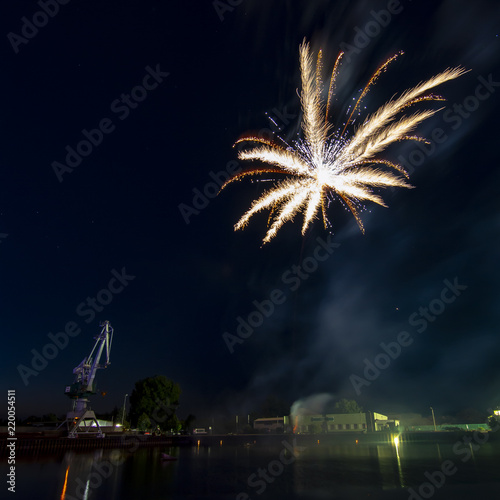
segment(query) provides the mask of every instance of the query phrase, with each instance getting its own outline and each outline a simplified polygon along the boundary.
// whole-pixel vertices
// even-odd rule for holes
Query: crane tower
[[[113,329],[108,320],[100,324],[102,328],[100,334],[95,337],[96,342],[89,356],[84,358],[80,364],[72,370],[75,377],[74,382],[65,388],[65,394],[73,400],[73,406],[72,411],[68,412],[66,420],[68,431],[68,437],[75,438],[82,432],[88,433],[94,429],[97,431],[97,437],[104,437],[94,412],[90,407],[88,397],[92,395],[96,394],[96,387],[95,378],[97,370],[105,368],[110,364],[110,356],[113,334]],[[100,364],[100,360],[104,352],[106,357],[104,363]]]

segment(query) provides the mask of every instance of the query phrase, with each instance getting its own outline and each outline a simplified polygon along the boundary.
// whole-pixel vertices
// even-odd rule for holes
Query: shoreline
[[[96,449],[129,449],[133,451],[139,447],[172,446],[200,446],[237,445],[245,446],[252,445],[278,445],[284,440],[292,441],[298,445],[331,445],[340,444],[363,445],[370,444],[385,445],[394,445],[396,436],[398,446],[417,443],[453,444],[467,436],[482,435],[490,442],[496,442],[500,440],[494,432],[488,431],[443,431],[427,432],[423,431],[403,432],[374,432],[370,433],[340,432],[325,434],[235,434],[180,436],[162,436],[142,435],[131,433],[122,433],[99,438],[92,436],[80,436],[76,438],[61,437],[61,432],[48,430],[35,433],[19,433],[15,442],[17,455],[50,454],[68,450],[81,451]],[[0,435],[0,455],[4,457],[7,452],[7,436]]]

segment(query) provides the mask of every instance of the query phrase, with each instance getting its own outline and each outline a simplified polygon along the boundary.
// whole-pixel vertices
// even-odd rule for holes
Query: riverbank
[[[385,444],[390,445],[394,444],[403,445],[407,443],[452,443],[472,439],[478,442],[487,442],[498,443],[500,439],[496,433],[491,432],[468,431],[407,432],[399,433],[379,432],[367,433],[341,432],[326,434],[245,434],[213,435],[181,436],[162,436],[142,435],[134,433],[116,433],[99,439],[94,435],[81,435],[77,438],[71,439],[61,435],[61,432],[47,430],[34,433],[28,433],[18,434],[16,441],[8,441],[6,436],[0,436],[0,455],[5,455],[7,451],[6,444],[14,442],[17,456],[26,455],[51,454],[71,450],[112,449],[126,449],[133,451],[140,447],[175,446],[216,446],[221,444],[239,446],[269,446],[278,445],[285,440],[291,444],[301,446],[343,444]]]

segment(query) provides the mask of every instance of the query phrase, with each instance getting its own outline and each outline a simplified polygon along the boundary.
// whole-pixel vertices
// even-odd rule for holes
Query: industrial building
[[[283,432],[289,429],[289,419],[288,415],[283,417],[265,418],[259,418],[254,420],[253,425],[254,429],[263,432]]]
[[[373,412],[367,412],[365,413],[339,414],[296,415],[293,420],[295,433],[323,433],[346,432],[370,432],[394,429],[399,426],[399,421],[395,420],[389,420],[387,416]]]

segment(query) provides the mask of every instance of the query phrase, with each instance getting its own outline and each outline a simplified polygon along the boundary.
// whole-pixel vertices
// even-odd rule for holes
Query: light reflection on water
[[[380,444],[326,444],[314,442],[305,446],[293,446],[293,437],[283,436],[282,442],[272,446],[248,443],[237,446],[223,445],[170,448],[141,448],[132,453],[125,450],[100,450],[84,453],[68,452],[57,458],[42,457],[21,460],[16,466],[18,497],[45,500],[181,499],[185,498],[250,500],[256,498],[290,499],[351,498],[388,498],[410,498],[409,487],[416,489],[427,480],[425,475],[441,469],[444,460],[451,460],[456,465],[457,473],[450,475],[439,489],[439,499],[457,498],[457,494],[468,489],[477,492],[469,498],[479,498],[500,493],[500,477],[498,473],[500,445],[488,442],[478,450],[463,451],[459,457],[453,450],[453,444],[400,443],[396,438],[391,442]],[[161,452],[171,455],[178,460],[161,460]]]

